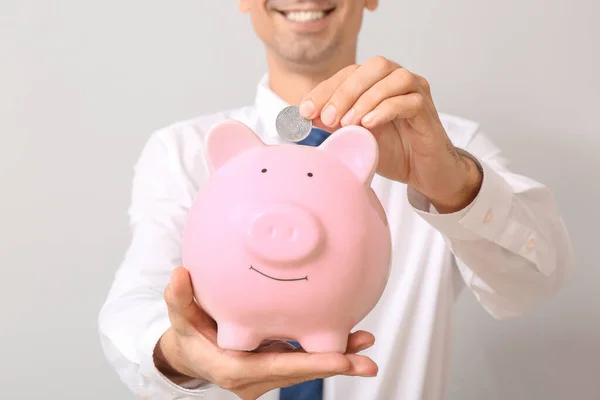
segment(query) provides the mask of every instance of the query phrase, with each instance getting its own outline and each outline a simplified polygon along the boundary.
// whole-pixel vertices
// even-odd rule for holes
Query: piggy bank
[[[375,306],[386,286],[390,270],[391,240],[386,215],[380,202],[370,185],[378,162],[378,146],[372,134],[362,127],[350,126],[339,129],[318,147],[289,144],[266,145],[248,126],[236,121],[226,121],[213,126],[206,136],[205,157],[210,176],[195,197],[184,226],[182,252],[184,265],[189,271],[197,302],[218,324],[218,346],[224,349],[248,351],[256,349],[264,340],[277,339],[297,341],[308,352],[345,352],[349,333]]]

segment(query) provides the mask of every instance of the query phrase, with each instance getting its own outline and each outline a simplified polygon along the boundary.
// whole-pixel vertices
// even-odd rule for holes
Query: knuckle
[[[360,67],[360,65],[356,64],[352,64],[345,68],[345,69],[347,72],[352,73],[359,69]]]
[[[424,106],[424,99],[422,95],[418,94],[416,94],[413,99],[413,108],[416,112],[417,111],[421,110]]]
[[[378,69],[383,70],[390,67],[391,63],[387,58],[378,55],[371,58],[371,62],[374,67]]]
[[[396,79],[400,81],[404,84],[406,84],[413,80],[414,78],[413,74],[411,72],[404,68],[397,68],[393,73]]]
[[[420,85],[427,91],[429,91],[431,87],[430,86],[430,82],[429,84],[428,80],[423,77],[420,76],[418,80],[419,80]]]
[[[332,104],[341,105],[347,103],[354,97],[354,91],[350,85],[346,84],[338,88],[334,93],[331,100]]]
[[[338,72],[331,80],[336,81],[340,80],[344,80],[355,72],[360,68],[360,65],[356,64],[352,64],[345,67]]]

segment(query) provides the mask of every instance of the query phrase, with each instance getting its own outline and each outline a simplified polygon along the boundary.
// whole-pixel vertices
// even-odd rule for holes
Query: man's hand
[[[273,389],[284,387],[310,380],[338,375],[361,376],[373,376],[377,374],[377,366],[370,358],[354,354],[371,346],[374,342],[374,337],[367,332],[359,331],[350,335],[347,354],[328,353],[309,354],[284,342],[276,341],[266,342],[255,352],[240,352],[220,349],[217,345],[217,324],[198,305],[194,299],[191,281],[187,270],[179,266],[172,272],[171,282],[165,292],[165,300],[168,306],[172,327],[162,336],[155,350],[155,361],[157,368],[176,383],[192,378],[200,378],[214,383],[218,386],[234,393],[244,400],[253,400]]]
[[[423,77],[412,73],[397,64],[382,57],[373,57],[361,66],[353,65],[342,70],[329,79],[321,83],[304,98],[300,105],[300,112],[306,118],[314,119],[316,125],[334,129],[349,125],[361,125],[373,132],[379,144],[380,157],[377,173],[387,178],[405,183],[413,187],[427,197],[440,212],[458,211],[468,205],[476,196],[480,189],[483,177],[473,161],[460,155],[449,139],[442,125],[432,99],[429,84]]]

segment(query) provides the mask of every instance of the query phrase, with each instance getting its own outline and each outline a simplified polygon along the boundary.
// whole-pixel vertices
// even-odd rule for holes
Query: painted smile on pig
[[[278,278],[270,276],[258,270],[252,266],[250,266],[250,270],[252,270],[270,279],[278,281],[293,281],[308,280],[306,276],[299,278],[291,278],[287,279],[283,278]]]

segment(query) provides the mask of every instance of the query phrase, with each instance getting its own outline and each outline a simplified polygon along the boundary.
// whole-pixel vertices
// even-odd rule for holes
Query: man
[[[542,184],[509,171],[500,153],[473,122],[437,112],[426,79],[383,57],[373,57],[361,65],[355,65],[357,41],[364,9],[376,10],[378,0],[240,0],[240,10],[250,14],[256,33],[265,44],[269,72],[259,84],[255,105],[181,122],[156,132],[149,140],[136,166],[130,214],[134,237],[98,319],[105,353],[125,384],[142,397],[157,399],[205,398],[210,399],[277,399],[286,395],[279,390],[307,381],[320,382],[324,378],[323,398],[350,400],[403,400],[442,399],[446,383],[451,335],[452,304],[464,285],[490,314],[498,319],[521,315],[555,294],[570,276],[574,264],[570,241],[550,191]],[[214,123],[232,117],[251,127],[267,144],[282,143],[275,131],[275,116],[288,104],[300,105],[301,112],[318,126],[334,133],[338,127],[357,123],[371,130],[379,144],[380,158],[373,186],[388,214],[393,241],[392,269],[389,284],[380,302],[350,336],[347,354],[307,354],[278,341],[250,353],[223,351],[216,346],[216,324],[195,304],[188,272],[181,266],[180,237],[186,213],[208,174],[202,155],[204,135]]]

